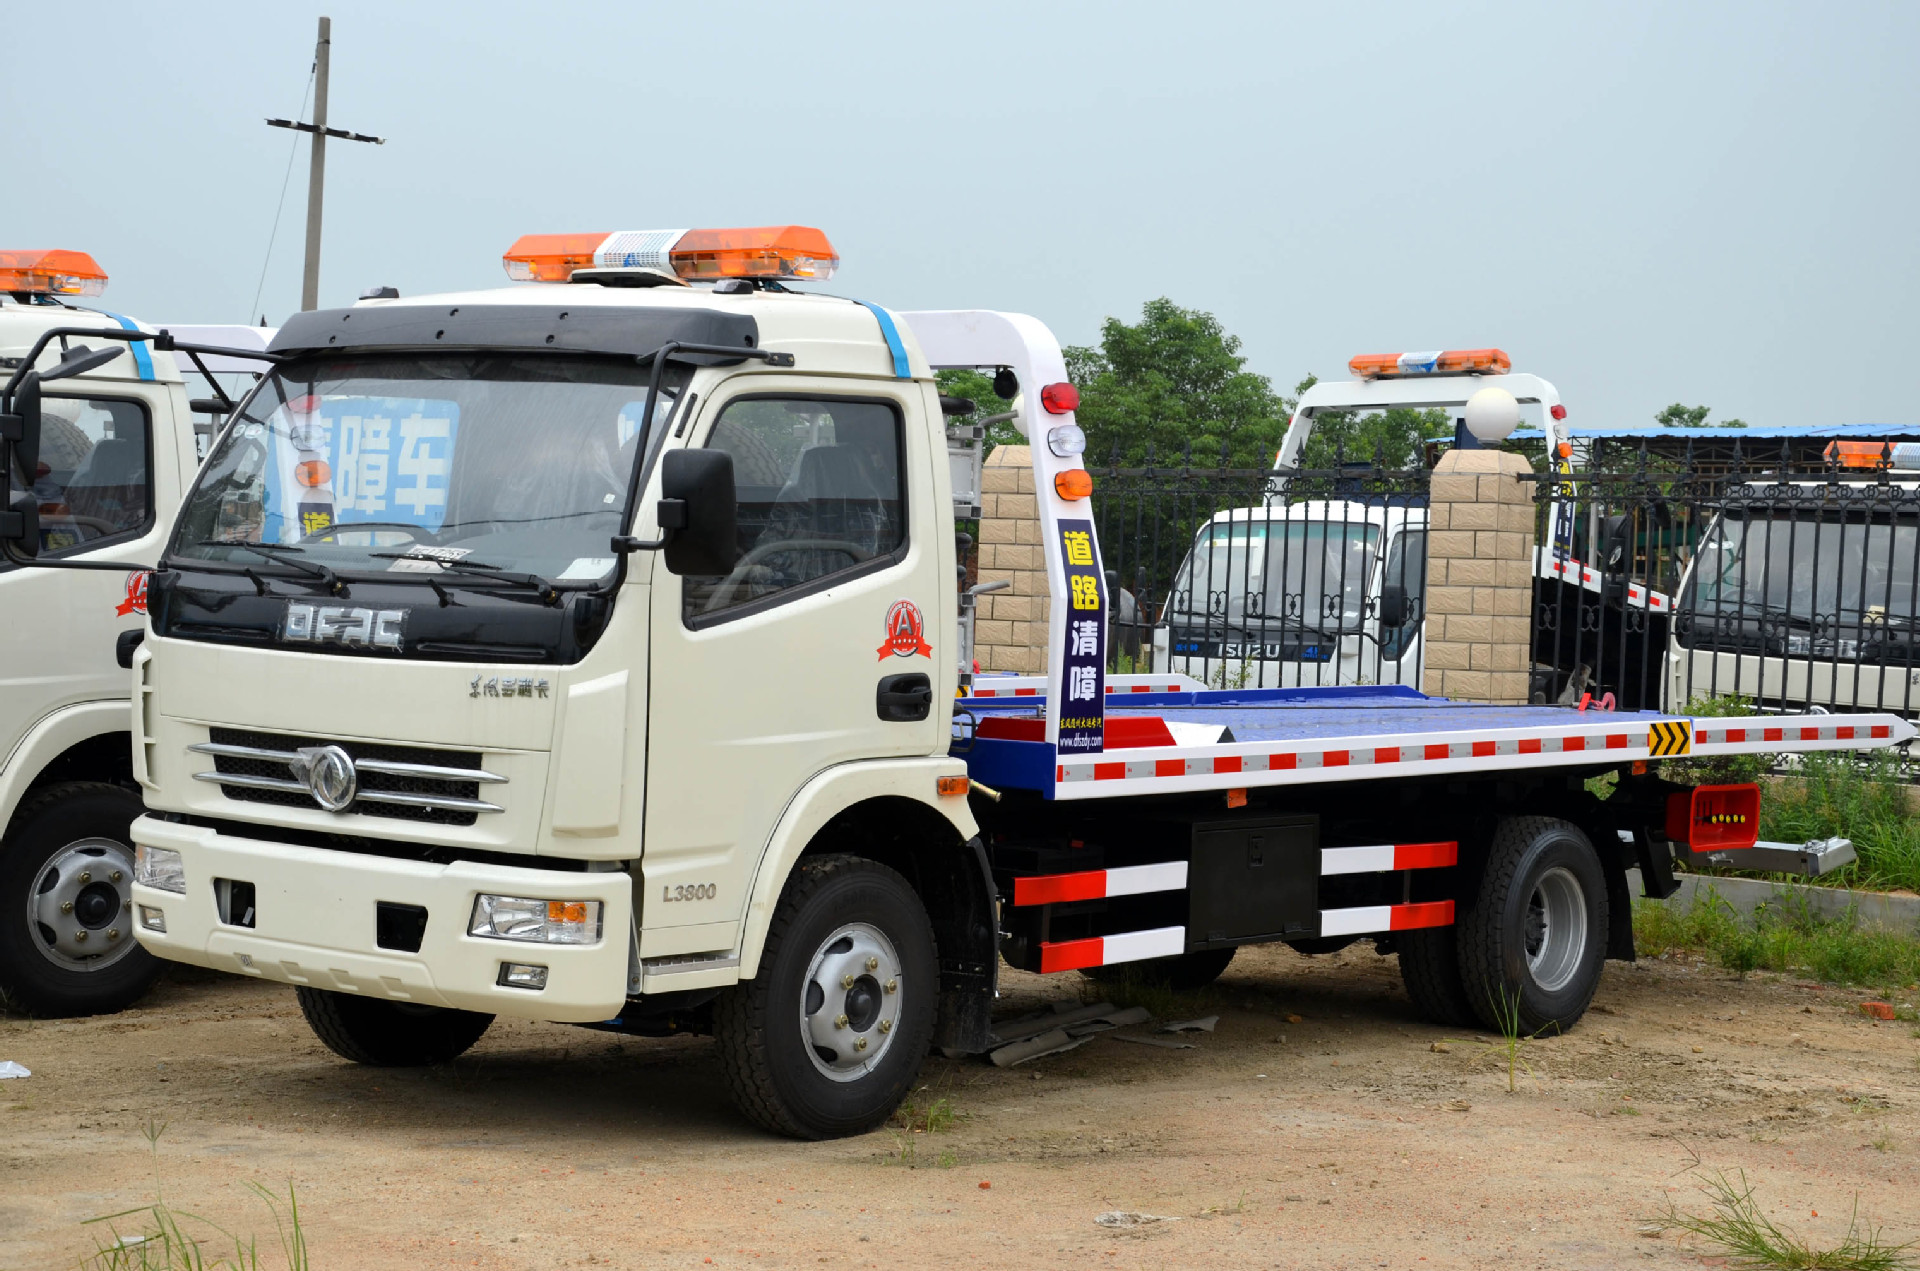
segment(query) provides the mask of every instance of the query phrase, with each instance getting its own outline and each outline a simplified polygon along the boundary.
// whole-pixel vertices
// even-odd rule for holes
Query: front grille
[[[358,778],[357,794],[345,812],[442,825],[473,825],[481,812],[501,812],[499,805],[480,799],[481,784],[504,784],[507,778],[481,769],[481,753],[355,742],[218,727],[210,729],[210,741],[188,749],[213,756],[215,771],[195,774],[196,779],[219,784],[224,795],[232,800],[313,809],[320,807],[291,766],[300,748],[336,745],[353,758]]]

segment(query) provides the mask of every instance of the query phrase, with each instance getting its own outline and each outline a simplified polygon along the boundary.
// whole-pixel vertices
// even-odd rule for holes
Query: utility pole
[[[301,309],[310,312],[318,307],[318,296],[324,185],[325,143],[327,137],[384,145],[383,138],[327,127],[331,18],[322,15],[319,19],[314,71],[315,97],[313,122],[303,123],[282,119],[267,119],[269,125],[311,134],[311,146],[305,262]]]

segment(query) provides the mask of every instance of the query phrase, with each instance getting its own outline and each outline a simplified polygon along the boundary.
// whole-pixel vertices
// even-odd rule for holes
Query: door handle
[[[885,676],[879,682],[876,695],[877,716],[885,722],[915,722],[927,719],[931,710],[933,692],[929,675],[922,673],[909,673]]]

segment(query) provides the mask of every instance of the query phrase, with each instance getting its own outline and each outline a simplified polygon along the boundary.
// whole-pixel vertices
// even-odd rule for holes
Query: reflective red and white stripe
[[[1448,926],[1454,922],[1454,903],[1451,899],[1390,905],[1366,906],[1320,911],[1320,936],[1325,937],[1356,935]]]
[[[1205,691],[1206,686],[1194,678],[1183,675],[1122,674],[1106,677],[1105,692],[1110,695],[1125,695],[1155,693],[1187,693]],[[1048,688],[1048,676],[995,675],[977,679],[964,696],[979,699],[1044,696]]]
[[[1630,581],[1627,588],[1628,601],[1635,603],[1647,603],[1653,612],[1666,612],[1672,607],[1670,598],[1659,592],[1650,590]],[[1577,579],[1583,587],[1599,590],[1603,587],[1602,575],[1589,567],[1583,565],[1578,567]],[[1574,562],[1552,561],[1543,565],[1547,574],[1573,580],[1576,576]]]
[[[1185,889],[1188,881],[1188,862],[1176,861],[1137,866],[1020,878],[1015,878],[1013,904],[1017,907],[1071,902]]]
[[[1889,724],[1867,723],[1837,723],[1803,724],[1798,722],[1776,726],[1713,727],[1702,723],[1695,725],[1693,740],[1696,748],[1703,745],[1759,745],[1783,742],[1819,742],[1885,740],[1893,737],[1893,726]]]
[[[1168,758],[1137,758],[1075,757],[1062,760],[1057,766],[1056,778],[1059,783],[1246,774],[1387,765],[1525,755],[1586,753],[1648,748],[1644,730],[1587,735],[1512,737],[1481,740],[1468,739],[1389,746],[1348,746],[1326,749],[1269,751],[1264,753],[1192,754]]]
[[[1185,929],[1182,925],[1067,941],[1040,944],[1041,972],[1047,973],[1178,955],[1185,951]]]
[[[1457,841],[1372,845],[1321,848],[1321,876],[1445,867],[1457,865],[1458,855]]]

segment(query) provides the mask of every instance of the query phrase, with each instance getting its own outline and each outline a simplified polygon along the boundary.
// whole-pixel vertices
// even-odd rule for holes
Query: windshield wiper
[[[342,594],[345,589],[337,574],[324,564],[285,557],[278,553],[303,552],[303,548],[290,545],[269,545],[208,539],[199,541],[196,545],[204,547],[224,547],[253,553],[267,560],[288,566],[303,574],[322,580],[332,594]]]
[[[543,602],[551,605],[557,602],[559,594],[558,588],[553,582],[538,574],[507,571],[497,564],[468,560],[443,560],[435,557],[414,555],[408,552],[372,552],[368,555],[375,558],[427,562],[440,566],[440,572],[455,573],[466,573],[507,583],[535,591]],[[427,571],[421,571],[421,577],[430,583],[438,575]],[[407,575],[402,573],[393,576],[403,582]]]

